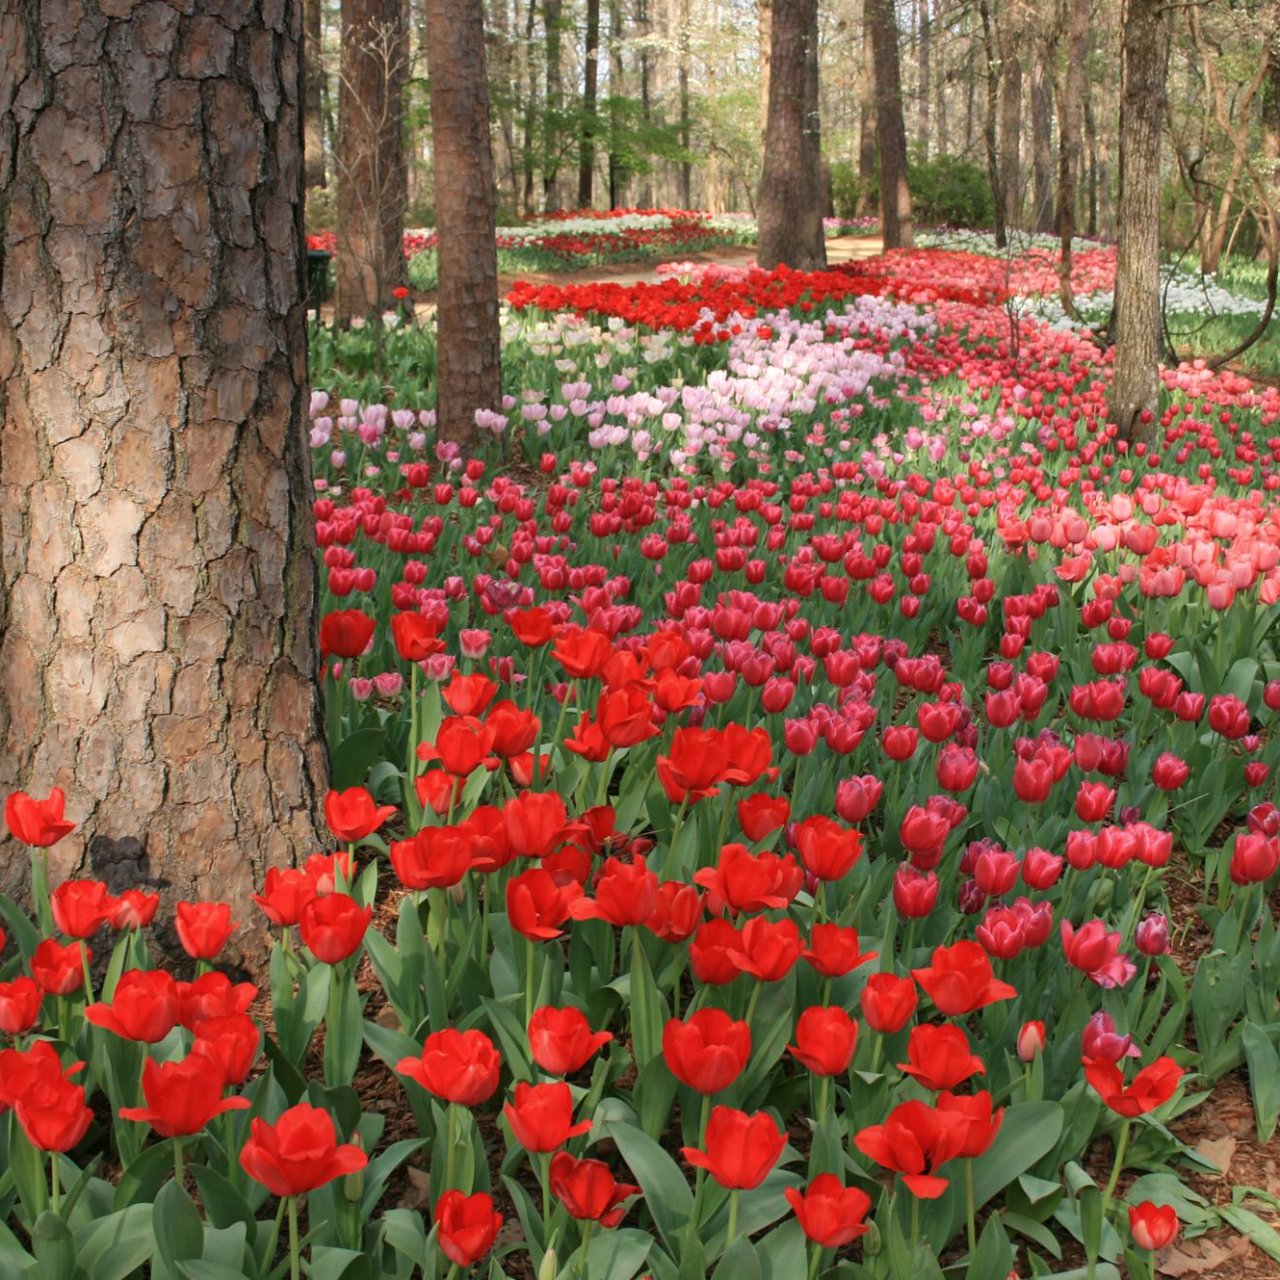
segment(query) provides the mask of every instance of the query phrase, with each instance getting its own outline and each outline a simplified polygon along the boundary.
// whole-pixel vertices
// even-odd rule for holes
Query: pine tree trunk
[[[854,213],[858,217],[868,217],[875,209],[873,190],[877,181],[878,153],[875,131],[875,102],[874,61],[868,16],[864,2],[860,55],[861,70],[859,108],[858,197]]]
[[[817,0],[773,0],[769,114],[759,201],[759,264],[768,270],[782,262],[796,270],[818,270],[826,265],[818,110]]]
[[[314,650],[316,579],[306,421],[306,343],[303,293],[302,4],[297,0],[220,17],[209,7],[29,0],[0,13],[0,403],[4,424],[0,493],[0,791],[64,789],[76,831],[49,852],[54,877],[100,875],[116,893],[131,885],[160,888],[169,907],[179,898],[229,898],[248,930],[241,957],[262,959],[249,895],[266,871],[319,848],[318,805],[327,782]],[[23,886],[26,858],[7,840],[0,858],[0,888],[11,894]]]
[[[930,0],[919,0],[917,25],[919,60],[919,129],[918,144],[922,160],[928,160],[930,154],[931,134],[931,82],[932,70],[931,59],[932,25],[930,10]]]
[[[1021,225],[1021,198],[1022,184],[1021,161],[1021,137],[1023,129],[1022,90],[1022,74],[1018,32],[1009,32],[1003,41],[1000,93],[1000,157],[1001,187],[1004,197],[1004,222],[1009,229],[1018,229]]]
[[[678,36],[679,52],[678,85],[680,116],[680,141],[684,156],[680,165],[680,190],[682,207],[689,210],[692,206],[691,103],[690,66],[690,0],[681,0],[679,18],[679,31]]]
[[[597,100],[600,0],[587,0],[583,103],[583,120],[579,146],[578,207],[591,208],[594,196],[595,140],[598,131]]]
[[[404,217],[407,200],[407,168],[403,145],[403,92],[408,70],[407,30],[402,0],[342,0],[342,68],[339,93],[338,188],[338,236],[336,314],[339,325],[359,316],[380,325],[382,312],[395,308],[392,290],[406,282],[403,248]]]
[[[1162,0],[1127,0],[1123,26],[1121,88],[1118,229],[1114,324],[1115,358],[1109,413],[1123,438],[1154,440],[1159,420],[1154,416],[1159,392],[1159,362],[1162,349],[1159,282],[1160,226],[1160,156],[1166,104],[1166,81],[1170,39],[1167,13]],[[1141,421],[1145,410],[1150,420]]]
[[[304,143],[306,182],[307,189],[324,188],[327,184],[326,166],[324,150],[323,97],[324,70],[321,47],[322,35],[322,0],[305,0],[304,9],[305,22],[304,43],[304,112],[305,130]]]
[[[989,184],[993,197],[994,237],[995,246],[1001,250],[1007,246],[1006,219],[1007,206],[998,143],[999,85],[998,55],[987,1],[980,0],[979,9],[982,25],[984,54],[986,65],[986,109],[983,132]]]
[[[536,165],[535,160],[535,126],[538,107],[538,86],[535,63],[532,54],[537,7],[536,0],[528,0],[525,21],[524,53],[525,63],[526,91],[522,137],[522,163],[523,175],[522,206],[525,217],[529,217],[537,212],[535,184]]]
[[[757,0],[757,20],[760,74],[759,81],[759,107],[760,131],[762,139],[767,135],[768,122],[772,50],[773,0]]]
[[[637,32],[644,42],[640,50],[640,95],[642,124],[647,132],[652,120],[653,53],[647,38],[653,34],[649,0],[636,0],[635,17]],[[640,175],[638,203],[641,208],[651,208],[654,204],[654,189],[651,169],[647,168]]]
[[[628,171],[621,147],[621,133],[623,125],[624,71],[621,42],[625,33],[625,21],[622,8],[622,0],[609,0],[610,43],[609,48],[609,109],[610,127],[608,169],[610,209],[623,208],[626,202]]]
[[[1060,292],[1064,307],[1069,314],[1075,310],[1070,280],[1072,258],[1072,243],[1075,231],[1076,176],[1079,167],[1081,111],[1089,14],[1089,0],[1071,0],[1067,18],[1066,45],[1066,65],[1058,101],[1059,150],[1056,220],[1059,239],[1059,270]]]
[[[1264,245],[1274,246],[1273,252],[1280,256],[1280,30],[1273,30],[1269,36],[1267,73],[1262,92],[1263,149],[1263,176],[1271,185],[1269,202],[1270,213],[1262,218],[1260,230]]]
[[[882,235],[885,248],[909,247],[913,244],[911,199],[908,181],[907,153],[899,63],[899,36],[893,0],[866,0],[865,11],[871,34],[875,69],[876,103],[876,129],[879,157]]]
[[[498,411],[501,399],[500,352],[493,174],[485,61],[483,0],[427,0],[428,47],[439,258],[437,301],[437,429],[442,438],[467,445],[476,438],[476,410]]]

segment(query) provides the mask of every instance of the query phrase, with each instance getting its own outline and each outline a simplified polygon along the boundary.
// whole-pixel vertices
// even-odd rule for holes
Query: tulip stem
[[[298,1228],[298,1210],[297,1195],[287,1197],[287,1204],[289,1227],[289,1244],[290,1272],[291,1280],[300,1280],[301,1273]]]
[[[445,1190],[454,1188],[454,1182],[456,1163],[456,1103],[450,1102],[447,1107],[446,1142],[446,1165]]]
[[[421,813],[417,811],[417,794],[415,790],[418,736],[419,731],[417,697],[419,668],[417,662],[410,662],[409,728],[406,771],[406,807],[414,820],[411,824],[415,830],[421,825]]]
[[[585,1280],[588,1275],[587,1261],[589,1246],[595,1222],[589,1219],[584,1222],[582,1238],[576,1270],[577,1275]]]
[[[726,1253],[736,1240],[738,1232],[739,1190],[735,1188],[731,1190],[729,1200],[729,1211],[726,1238]]]
[[[702,1203],[706,1170],[700,1166],[695,1170],[695,1184],[693,1200],[687,1234],[690,1247],[697,1236]],[[705,1138],[711,1110],[711,1094],[702,1094],[697,1141],[699,1149],[705,1149]]]
[[[85,942],[82,940],[78,943],[80,950],[85,993],[85,1008],[95,1000],[90,964],[89,950]]]
[[[976,1257],[977,1241],[975,1215],[975,1200],[972,1159],[965,1159],[964,1166],[967,1224],[967,1237],[970,1259]]]
[[[47,937],[53,934],[53,925],[48,886],[47,852],[34,844],[30,849],[31,877],[31,888],[33,904],[42,933]]]
[[[808,1280],[817,1280],[820,1273],[823,1254],[823,1248],[815,1244],[810,1251],[810,1258],[808,1270]]]
[[[1122,1122],[1116,1146],[1114,1162],[1110,1177],[1103,1194],[1102,1215],[1105,1223],[1107,1210],[1117,1185],[1127,1152],[1132,1120],[1126,1117]]]
[[[748,1003],[745,1020],[749,1027],[752,1022],[756,1012],[760,997],[763,985],[759,980],[754,984],[751,996]]]
[[[175,1135],[174,1142],[174,1168],[175,1180],[180,1188],[183,1187],[185,1179],[184,1174],[182,1138]]]
[[[50,1155],[50,1165],[51,1205],[54,1215],[60,1214],[61,1191],[60,1184],[59,1161],[59,1152],[53,1151]]]
[[[549,1151],[538,1154],[538,1172],[541,1195],[543,1237],[542,1244],[544,1256],[550,1245],[551,1200],[549,1182],[549,1169],[551,1157]]]
[[[911,1256],[913,1265],[919,1242],[920,1210],[920,1198],[912,1194],[911,1199],[911,1229],[910,1236]]]
[[[525,1025],[527,1029],[532,1018],[537,994],[536,972],[537,958],[534,938],[526,937],[526,973],[525,977],[526,993]]]

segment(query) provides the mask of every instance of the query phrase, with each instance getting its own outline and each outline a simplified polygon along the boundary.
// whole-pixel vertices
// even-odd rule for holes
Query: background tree
[[[600,0],[587,0],[582,113],[579,142],[578,207],[590,207],[593,201],[595,157],[595,141],[599,128],[597,108],[600,19]]]
[[[818,111],[817,26],[817,0],[774,0],[772,8],[769,106],[759,204],[758,261],[766,269],[783,262],[795,269],[815,270],[826,266]]]
[[[338,324],[360,317],[380,324],[381,313],[395,306],[392,290],[407,283],[403,241],[407,185],[403,121],[403,99],[408,70],[408,43],[403,0],[343,0],[339,89],[339,136],[335,158],[338,182],[337,232],[338,236],[336,309]]]
[[[327,177],[324,138],[323,100],[324,90],[324,71],[322,45],[322,0],[304,0],[304,146],[306,173],[305,182],[308,189],[327,186]]]
[[[49,852],[55,875],[97,874],[117,892],[129,884],[162,888],[166,901],[215,895],[247,905],[265,870],[319,848],[317,806],[327,782],[315,666],[315,566],[306,413],[300,0],[267,7],[210,3],[188,9],[118,0],[107,9],[89,0],[29,1],[0,10],[0,403],[4,424],[0,492],[0,791],[64,789],[77,830]],[[10,842],[0,862],[0,888],[15,893],[26,865]]]
[[[485,58],[483,0],[426,0],[426,9],[436,197],[439,271],[437,294],[437,428],[443,438],[464,443],[476,437],[475,411],[500,408],[501,390],[494,190]]]
[[[1159,359],[1163,348],[1160,305],[1161,148],[1165,121],[1167,67],[1169,55],[1169,22],[1164,0],[1127,0],[1123,23],[1119,157],[1118,239],[1113,332],[1116,357],[1108,413],[1124,437],[1154,439],[1159,421],[1154,415],[1159,391]],[[1152,416],[1147,424],[1140,421],[1144,410]]]
[[[911,197],[908,178],[907,153],[899,59],[899,34],[893,0],[865,0],[867,21],[870,33],[874,60],[876,119],[879,165],[881,227],[885,248],[910,247],[913,242]]]

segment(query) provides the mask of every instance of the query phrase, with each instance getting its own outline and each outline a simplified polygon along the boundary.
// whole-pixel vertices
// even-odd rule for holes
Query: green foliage
[[[993,199],[985,172],[978,165],[958,157],[939,156],[931,160],[909,165],[909,183],[912,196],[914,218],[918,223],[968,228],[990,227],[994,221]]]

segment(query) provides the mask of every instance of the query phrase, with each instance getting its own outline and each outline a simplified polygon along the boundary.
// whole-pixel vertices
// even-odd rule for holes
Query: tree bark
[[[865,217],[872,213],[874,205],[872,193],[877,181],[878,151],[875,130],[875,98],[874,61],[868,16],[864,1],[860,51],[861,73],[859,107],[858,197],[854,216]]]
[[[304,41],[304,115],[305,127],[304,142],[306,185],[307,189],[324,188],[327,184],[326,164],[324,150],[323,92],[324,70],[322,55],[322,0],[305,0],[304,9],[305,22]]]
[[[769,113],[760,191],[758,261],[766,270],[783,263],[797,270],[822,269],[826,264],[818,109],[817,0],[773,0]]]
[[[599,48],[600,0],[587,0],[585,39],[583,118],[579,147],[578,204],[579,208],[591,208],[594,197],[595,139],[598,131],[597,108],[597,91]]]
[[[561,116],[563,112],[563,80],[561,67],[563,0],[543,0],[542,6],[545,34],[545,96],[543,142],[543,173],[544,207],[546,211],[558,211],[563,207],[563,197],[559,175],[562,157],[563,137]]]
[[[4,425],[0,477],[0,791],[64,789],[75,832],[48,852],[53,876],[100,875],[116,893],[131,885],[159,888],[167,902],[213,896],[232,900],[249,929],[240,957],[261,960],[249,897],[266,870],[319,848],[318,804],[327,783],[314,652],[316,575],[306,423],[306,342],[303,291],[302,6],[171,5],[28,0],[0,12],[0,401]],[[23,885],[26,860],[8,839],[0,856],[0,888],[11,894]]]
[[[1065,311],[1074,318],[1076,313],[1070,280],[1075,222],[1076,176],[1079,167],[1081,110],[1089,16],[1089,0],[1071,0],[1067,16],[1066,63],[1058,104],[1059,145],[1056,220],[1059,239],[1059,292]]]
[[[690,0],[680,0],[678,40],[679,53],[678,86],[680,117],[680,142],[683,154],[680,166],[680,190],[682,208],[689,209],[693,206],[692,187],[691,118],[690,49]]]
[[[1023,129],[1023,110],[1022,69],[1020,57],[1021,33],[1007,22],[1001,42],[1000,109],[1000,159],[1001,187],[1004,198],[1004,220],[1007,228],[1018,229],[1021,224],[1021,137]]]
[[[1052,100],[1043,58],[1039,58],[1032,74],[1031,102],[1032,106],[1032,139],[1035,213],[1031,223],[1037,232],[1052,233],[1055,228],[1055,213],[1053,181],[1052,126]]]
[[[919,87],[919,126],[918,144],[922,160],[928,160],[930,154],[931,134],[931,114],[932,70],[931,59],[932,25],[929,0],[918,0],[917,31],[918,37]]]
[[[529,217],[536,213],[535,176],[537,167],[535,161],[535,126],[538,98],[538,86],[535,63],[532,54],[537,8],[536,0],[528,0],[525,22],[524,50],[526,85],[522,138],[522,157],[523,179],[522,205],[525,216]]]
[[[876,126],[879,160],[882,237],[885,248],[910,247],[913,243],[911,198],[908,182],[907,150],[899,65],[899,36],[893,0],[865,0],[865,11],[871,34],[875,71],[876,103]]]
[[[986,68],[986,107],[983,132],[989,184],[993,197],[994,239],[996,248],[1003,249],[1007,244],[1006,219],[1006,201],[1002,169],[998,144],[999,84],[998,54],[987,0],[979,0]]]
[[[768,124],[772,50],[773,6],[774,0],[757,0],[757,12],[760,78],[759,88],[760,92],[759,101],[760,132],[762,139],[767,135]]]
[[[652,20],[649,6],[651,0],[635,0],[635,19],[637,31],[642,40],[639,60],[641,116],[644,128],[648,130],[652,120],[653,52],[648,39],[652,36]],[[654,187],[651,167],[646,165],[641,172],[638,199],[640,208],[651,208],[654,204]]]
[[[1154,416],[1159,390],[1159,362],[1162,349],[1159,282],[1160,160],[1166,103],[1166,81],[1170,39],[1167,14],[1162,0],[1127,0],[1122,27],[1122,48],[1117,262],[1114,317],[1115,361],[1108,413],[1123,438],[1155,439],[1159,420]],[[1146,410],[1149,421],[1141,421]]]
[[[467,446],[477,438],[476,410],[498,411],[501,400],[500,351],[493,176],[484,41],[483,0],[427,0],[428,52],[436,193],[439,273],[437,299],[437,430],[441,437]]]
[[[1264,216],[1260,230],[1264,244],[1270,248],[1273,255],[1280,254],[1280,28],[1271,32],[1267,47],[1267,73],[1262,92],[1263,153],[1263,178],[1271,184],[1268,213]]]
[[[608,168],[610,209],[624,207],[629,173],[621,148],[621,136],[623,125],[624,72],[622,50],[622,40],[625,33],[625,21],[622,8],[622,0],[609,0],[610,41],[609,46],[609,118],[610,122]]]
[[[338,190],[338,236],[336,314],[339,325],[361,316],[380,326],[382,313],[395,307],[392,290],[406,283],[403,237],[407,189],[407,168],[403,145],[403,93],[408,67],[408,43],[403,0],[342,0],[342,68],[339,93]]]

